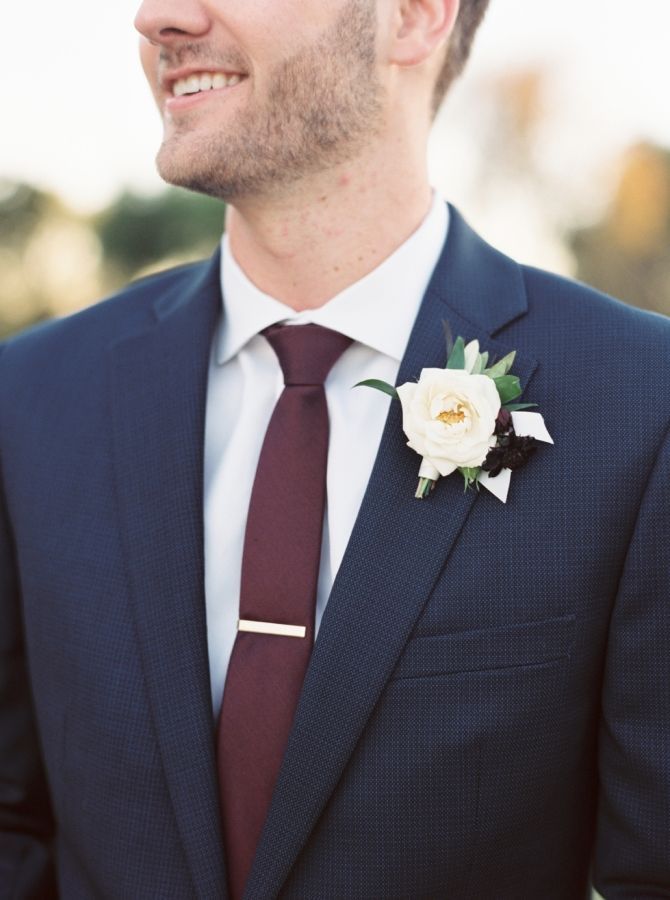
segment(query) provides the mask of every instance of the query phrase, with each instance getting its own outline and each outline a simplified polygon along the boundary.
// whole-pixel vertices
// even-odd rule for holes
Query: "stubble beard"
[[[314,45],[301,51],[278,66],[267,81],[272,85],[264,102],[254,106],[253,101],[227,124],[225,132],[196,137],[186,123],[182,129],[177,128],[163,144],[156,159],[160,176],[169,183],[228,201],[278,192],[308,176],[330,169],[353,158],[379,133],[382,122],[382,88],[375,69],[377,24],[375,4],[365,0],[349,0],[334,23]]]

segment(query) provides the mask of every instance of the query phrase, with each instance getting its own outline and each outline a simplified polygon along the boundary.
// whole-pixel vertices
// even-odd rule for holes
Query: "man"
[[[229,201],[228,227],[221,256],[139,282],[109,301],[16,338],[3,347],[0,404],[3,491],[0,658],[0,896],[86,898],[540,898],[587,897],[591,877],[604,898],[670,897],[669,595],[667,483],[670,477],[668,323],[547,273],[518,265],[481,241],[456,211],[431,196],[424,160],[432,113],[466,58],[487,0],[257,0],[145,0],[137,17],[143,59],[166,128],[157,163],[164,179]],[[403,384],[446,363],[444,325],[498,359],[514,349],[525,401],[538,404],[556,445],[543,444],[513,477],[507,504],[451,474],[423,501],[414,498],[419,457],[407,446],[399,404],[355,383],[373,378]],[[460,406],[440,422],[464,418]]]

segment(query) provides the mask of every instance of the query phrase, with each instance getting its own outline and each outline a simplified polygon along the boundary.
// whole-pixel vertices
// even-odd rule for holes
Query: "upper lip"
[[[160,83],[162,88],[167,92],[171,92],[174,84],[180,80],[185,79],[194,74],[211,73],[221,73],[228,76],[236,74],[242,76],[247,74],[232,68],[228,68],[215,65],[208,66],[207,62],[196,66],[194,65],[171,70],[164,70],[160,75]]]

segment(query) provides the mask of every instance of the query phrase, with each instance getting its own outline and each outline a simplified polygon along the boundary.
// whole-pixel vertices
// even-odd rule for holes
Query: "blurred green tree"
[[[27,184],[0,179],[0,245],[4,248],[21,248],[40,221],[52,213],[58,205],[54,197]]]
[[[104,264],[114,270],[119,284],[140,272],[168,260],[182,260],[209,255],[220,238],[225,221],[225,205],[215,199],[173,188],[169,188],[157,195],[144,196],[131,192],[124,192],[106,209],[91,221],[102,245]]]
[[[74,311],[121,287],[136,276],[210,254],[220,238],[224,225],[225,205],[213,199],[172,188],[150,197],[126,191],[101,212],[93,215],[84,215],[71,210],[55,196],[27,184],[0,179],[0,337],[23,329],[45,318]]]

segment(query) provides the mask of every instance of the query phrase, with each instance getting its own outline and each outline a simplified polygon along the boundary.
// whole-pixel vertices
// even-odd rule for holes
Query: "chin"
[[[194,165],[194,160],[199,156],[192,152],[175,152],[174,148],[164,145],[159,152],[156,158],[156,165],[158,173],[163,180],[168,184],[222,200],[227,201],[237,195],[234,184],[230,184],[228,179],[213,166]]]
[[[192,142],[186,142],[172,138],[163,142],[156,158],[156,164],[159,175],[166,183],[228,202],[251,196],[258,196],[267,192],[269,187],[281,181],[278,173],[271,166],[265,169],[248,165],[248,161],[231,161],[215,151],[221,147],[208,147],[201,142],[199,146]]]
[[[201,155],[195,149],[182,146],[175,146],[175,141],[171,140],[163,143],[156,157],[156,165],[159,176],[168,184],[193,190],[199,190],[195,185],[208,180],[202,165],[196,165],[195,160],[201,159]],[[202,193],[209,193],[207,190]]]

